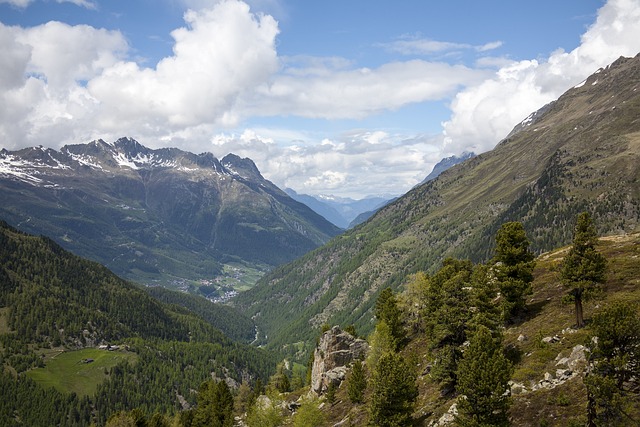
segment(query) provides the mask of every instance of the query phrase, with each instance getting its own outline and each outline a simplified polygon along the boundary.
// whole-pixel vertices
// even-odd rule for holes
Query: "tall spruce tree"
[[[640,419],[633,419],[627,414],[626,407],[634,401],[636,406],[640,403],[638,392],[640,385],[640,319],[638,315],[640,308],[637,304],[617,302],[596,315],[590,325],[594,337],[591,341],[588,373],[584,379],[588,394],[587,416],[589,426],[614,425],[640,425]]]
[[[495,275],[498,281],[500,291],[503,298],[503,317],[505,321],[509,321],[520,311],[525,307],[527,296],[531,294],[531,284],[533,280],[532,272],[535,266],[535,256],[529,249],[530,244],[523,226],[520,222],[507,222],[502,225],[496,236],[496,248],[493,260]]]
[[[399,353],[386,353],[380,359],[372,375],[371,384],[372,391],[369,410],[370,414],[370,424],[379,427],[398,427],[412,425],[412,414],[415,401],[418,395],[416,383],[416,375],[414,371]]]
[[[202,384],[199,390],[197,404],[191,427],[207,426],[218,427],[231,427],[233,424],[233,414],[234,402],[233,397],[227,384],[223,381],[217,381],[211,380]]]
[[[434,351],[436,361],[431,372],[432,378],[440,384],[442,394],[446,395],[454,391],[457,382],[456,375],[457,365],[462,353],[460,347],[467,339],[467,331],[474,312],[470,309],[472,302],[470,289],[474,267],[470,261],[448,258],[443,263],[441,269],[430,278],[425,299],[425,308],[424,313],[426,334],[430,341],[430,346]]]
[[[402,323],[401,311],[399,307],[398,302],[393,292],[390,288],[384,288],[381,292],[376,302],[374,313],[378,322],[384,322],[389,328],[389,330],[394,342],[394,352],[400,349],[404,343],[406,338],[406,332]]]
[[[501,337],[496,338],[488,328],[481,325],[471,339],[469,347],[465,351],[463,357],[458,366],[458,380],[457,391],[465,397],[458,400],[458,416],[456,420],[457,425],[465,427],[496,426],[508,426],[508,411],[511,401],[509,394],[509,382],[512,372],[512,366],[504,354]]]
[[[596,246],[598,236],[591,217],[586,211],[578,216],[574,232],[573,245],[563,260],[560,275],[565,286],[569,288],[568,295],[575,305],[576,324],[578,328],[584,326],[583,310],[582,301],[590,298],[597,286],[605,282],[606,268],[606,259],[597,251]]]
[[[353,403],[362,403],[364,398],[364,392],[367,386],[365,373],[363,364],[360,360],[356,360],[353,364],[350,375],[347,380],[347,393],[349,400]]]

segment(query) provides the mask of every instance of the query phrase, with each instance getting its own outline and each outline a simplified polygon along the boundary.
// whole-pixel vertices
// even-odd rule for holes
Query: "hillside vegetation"
[[[640,342],[640,233],[604,237],[596,241],[595,250],[607,260],[604,280],[583,307],[586,326],[577,329],[573,304],[566,300],[570,290],[560,276],[570,247],[564,247],[542,254],[529,262],[526,253],[528,242],[518,233],[519,227],[507,227],[507,252],[498,253],[485,265],[450,258],[433,274],[418,273],[405,278],[406,288],[401,294],[386,288],[375,303],[375,330],[368,338],[370,348],[365,360],[346,363],[346,378],[310,392],[310,384],[318,379],[308,377],[304,386],[291,365],[281,364],[264,389],[240,387],[233,398],[234,405],[223,406],[217,394],[199,400],[195,413],[206,407],[210,417],[229,420],[234,416],[250,427],[293,425],[298,426],[474,426],[575,427],[587,425],[591,407],[595,426],[637,426],[640,421],[640,385],[638,381]],[[520,277],[532,286],[522,288],[523,305],[514,310],[503,292],[513,284],[511,278]],[[125,420],[151,420],[161,414],[126,412],[111,420],[112,427]],[[206,426],[196,414],[193,419],[181,418],[176,426]],[[348,360],[344,346],[335,346],[336,360]],[[326,359],[318,363],[310,361],[308,366],[331,368]],[[325,325],[326,335],[341,330]],[[314,357],[324,358],[328,355],[317,350]],[[620,374],[623,381],[610,384]],[[357,334],[351,326],[343,328]],[[514,253],[520,261],[512,262]],[[534,266],[530,277],[526,271]]]
[[[197,395],[193,391],[213,376],[235,383],[246,381],[266,380],[274,368],[277,357],[251,346],[234,342],[213,326],[216,316],[212,315],[206,320],[181,307],[160,302],[141,289],[115,276],[104,267],[71,254],[47,238],[28,235],[0,222],[0,367],[0,425],[48,426],[52,425],[87,426],[94,422],[104,424],[109,416],[118,411],[138,408],[146,412],[174,413],[180,408],[195,404]],[[225,317],[226,324],[233,324],[234,312],[226,308],[217,317]],[[118,345],[117,353],[96,349],[100,345]],[[240,315],[240,325],[248,323]]]
[[[526,120],[493,150],[459,164],[383,208],[367,222],[333,239],[326,245],[285,266],[279,267],[259,281],[256,287],[240,295],[234,303],[254,319],[261,334],[261,342],[273,348],[294,349],[293,343],[305,341],[309,346],[323,323],[354,324],[366,334],[373,328],[371,306],[382,288],[400,289],[407,275],[421,271],[434,272],[447,256],[484,262],[492,255],[495,235],[502,223],[516,220],[523,224],[536,254],[570,243],[573,220],[582,211],[590,211],[602,235],[638,232],[640,220],[640,122],[640,57],[622,58],[588,78],[585,84],[571,89],[558,99]]]

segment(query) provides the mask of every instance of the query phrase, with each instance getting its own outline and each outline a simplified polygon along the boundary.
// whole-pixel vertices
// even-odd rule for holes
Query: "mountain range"
[[[316,196],[304,194],[299,194],[294,190],[289,188],[284,191],[293,199],[303,203],[338,227],[345,229],[350,227],[353,220],[363,213],[375,210],[388,202],[391,197],[368,196],[358,200],[350,198],[327,195]]]
[[[476,262],[485,261],[493,255],[495,233],[504,222],[522,221],[535,253],[539,253],[571,242],[574,218],[582,211],[590,211],[601,234],[613,234],[638,231],[640,223],[640,55],[633,58],[621,58],[569,90],[554,102],[528,117],[491,151],[472,158],[451,168],[381,209],[368,221],[346,232],[322,247],[289,264],[279,267],[261,279],[253,289],[238,296],[234,303],[257,321],[263,343],[276,347],[312,339],[318,328],[325,324],[354,325],[366,334],[372,327],[372,305],[380,291],[386,287],[399,288],[410,274],[420,271],[434,272],[446,257],[467,258]]]
[[[48,235],[68,250],[101,263],[123,277],[146,283],[179,283],[185,280],[211,279],[224,274],[225,264],[262,271],[292,260],[326,242],[341,231],[303,204],[295,201],[262,176],[253,161],[230,154],[219,160],[209,152],[197,155],[174,148],[150,149],[131,138],[122,138],[112,143],[98,140],[86,144],[68,145],[58,150],[36,147],[14,151],[0,150],[0,191],[2,195],[0,218],[28,233]]]
[[[293,189],[288,188],[284,191],[294,199],[308,206],[317,213],[321,215],[335,225],[344,229],[349,229],[364,222],[381,208],[392,201],[398,197],[384,197],[368,196],[357,200],[350,198],[339,197],[330,195],[322,195],[316,196],[304,194],[299,194]],[[461,156],[454,155],[443,159],[437,163],[429,174],[422,182],[422,184],[435,178],[449,168],[474,156],[476,154],[464,152]]]

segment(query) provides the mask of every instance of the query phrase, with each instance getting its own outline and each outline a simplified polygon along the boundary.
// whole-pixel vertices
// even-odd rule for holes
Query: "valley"
[[[640,56],[617,59],[520,123],[494,149],[459,162],[377,210],[368,220],[344,231],[264,178],[252,160],[230,154],[219,160],[210,153],[194,154],[174,148],[150,149],[131,138],[66,146],[58,150],[35,147],[0,152],[0,341],[0,425],[284,426],[383,426],[516,425],[521,426],[636,425],[640,417],[639,369],[640,304]]]

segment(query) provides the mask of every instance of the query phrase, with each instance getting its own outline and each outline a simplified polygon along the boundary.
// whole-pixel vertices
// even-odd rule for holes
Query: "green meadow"
[[[54,387],[60,391],[69,393],[73,392],[80,396],[94,394],[98,385],[107,378],[109,369],[125,360],[136,361],[137,355],[133,353],[122,351],[110,351],[91,348],[74,351],[64,351],[47,358],[45,367],[31,370],[26,374],[31,378],[44,387]],[[90,358],[93,362],[87,362]]]

